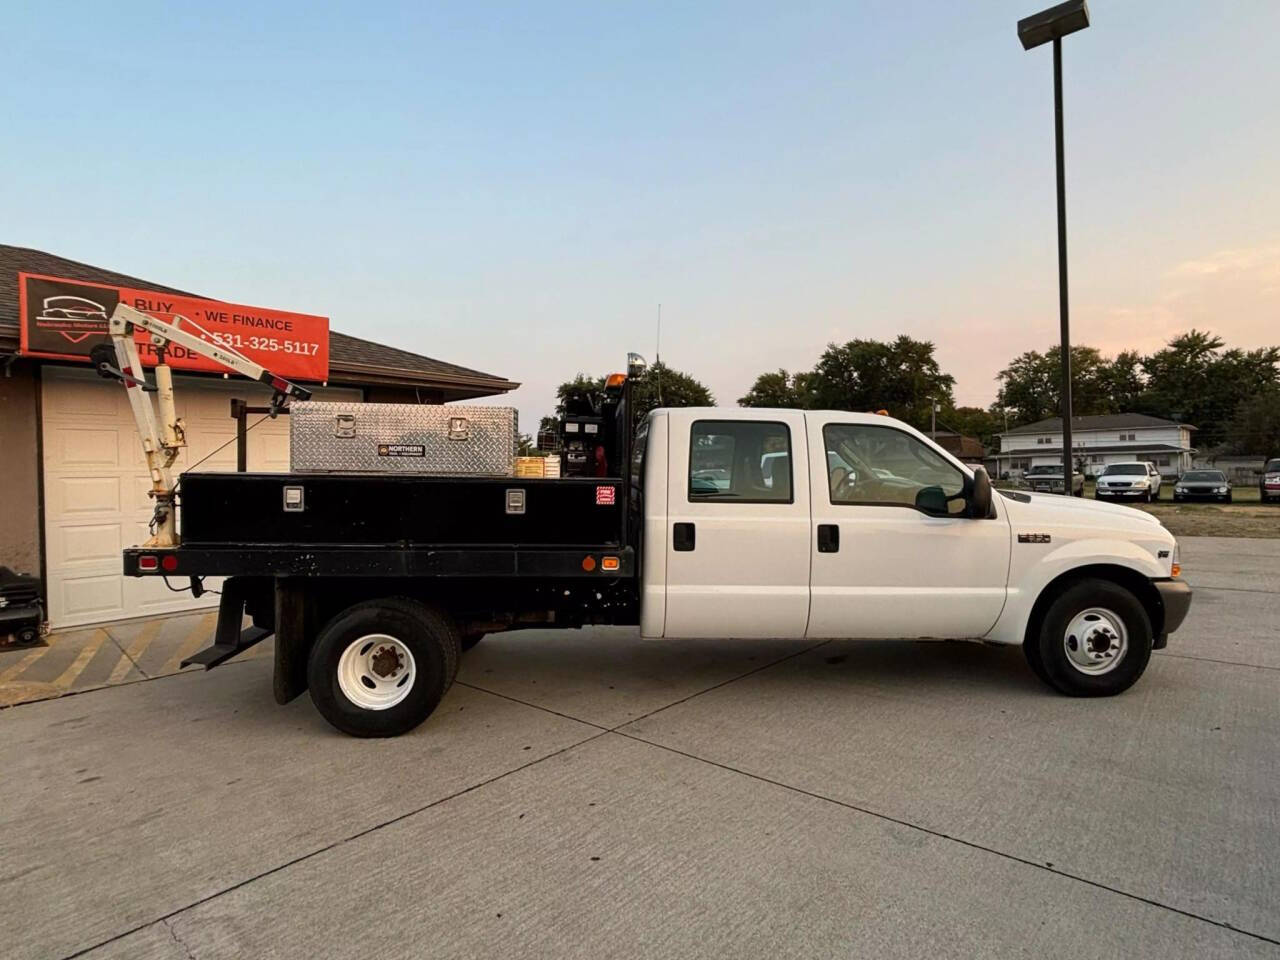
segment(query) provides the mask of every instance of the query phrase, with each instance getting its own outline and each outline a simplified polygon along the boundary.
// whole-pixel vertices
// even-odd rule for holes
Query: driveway
[[[409,737],[361,742],[332,732],[304,697],[283,708],[271,701],[270,660],[264,657],[24,704],[0,711],[0,943],[11,957],[711,957],[1205,957],[1280,956],[1280,635],[1280,540],[1184,540],[1184,568],[1197,593],[1188,621],[1134,689],[1117,699],[1063,699],[1037,684],[1016,649],[924,642],[644,641],[622,628],[491,636],[465,657],[459,680],[434,717]]]

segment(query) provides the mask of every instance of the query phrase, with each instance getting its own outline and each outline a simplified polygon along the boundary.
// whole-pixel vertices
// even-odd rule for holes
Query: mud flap
[[[275,582],[275,634],[273,691],[276,702],[283,705],[307,691],[307,660],[317,627],[314,603],[310,600],[306,586],[307,581],[301,578],[277,578]]]

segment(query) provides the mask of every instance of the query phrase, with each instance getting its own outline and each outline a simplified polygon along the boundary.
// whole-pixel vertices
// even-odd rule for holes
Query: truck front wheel
[[[401,598],[386,598],[356,604],[337,615],[323,627],[309,655],[308,682],[311,698],[324,718],[341,732],[360,737],[384,737],[398,735],[416,727],[433,712],[456,675],[460,643],[455,627],[445,615],[418,602]]]
[[[1070,584],[1051,603],[1042,619],[1038,634],[1027,638],[1027,643],[1036,645],[1034,650],[1027,650],[1027,659],[1037,674],[1057,690],[1070,696],[1106,696],[1118,694],[1133,685],[1145,670],[1151,656],[1153,637],[1149,618],[1141,603],[1130,591],[1111,581],[1089,578]]]

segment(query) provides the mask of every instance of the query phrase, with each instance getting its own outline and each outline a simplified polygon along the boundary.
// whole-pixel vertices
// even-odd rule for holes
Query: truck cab
[[[979,639],[1009,644],[1035,643],[1030,656],[1062,668],[1054,685],[1071,693],[1112,691],[1137,679],[1152,647],[1160,647],[1185,614],[1191,592],[1177,577],[1176,541],[1157,519],[1143,512],[1056,495],[991,491],[984,472],[970,469],[909,425],[885,416],[835,411],[685,408],[655,411],[638,434],[635,455],[642,475],[641,633],[653,637],[838,637]],[[1066,594],[1074,612],[1047,653],[1037,634],[1054,605]]]

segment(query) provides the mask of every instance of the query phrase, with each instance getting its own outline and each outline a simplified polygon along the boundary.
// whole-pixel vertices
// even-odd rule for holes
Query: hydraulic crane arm
[[[95,347],[91,355],[100,375],[121,380],[125,385],[146,458],[151,485],[150,495],[156,502],[151,537],[143,546],[158,548],[178,546],[173,499],[175,488],[170,468],[186,443],[183,423],[176,415],[171,371],[165,359],[171,343],[214,361],[246,378],[263,382],[272,388],[271,413],[272,417],[292,399],[309,400],[310,391],[276,375],[259,364],[228,347],[181,328],[177,322],[168,322],[122,303],[117,305],[107,325],[112,344]],[[148,385],[133,332],[140,329],[149,334],[158,356],[155,387]],[[158,413],[148,396],[148,392],[158,394]]]

